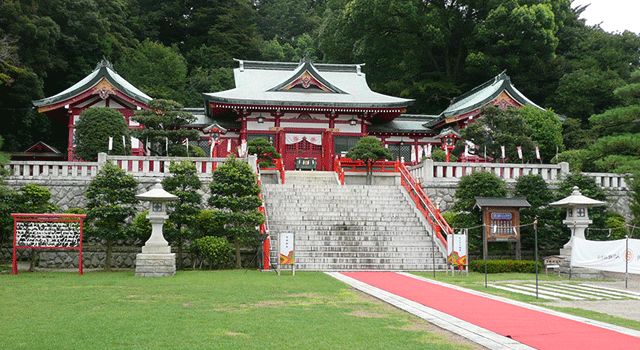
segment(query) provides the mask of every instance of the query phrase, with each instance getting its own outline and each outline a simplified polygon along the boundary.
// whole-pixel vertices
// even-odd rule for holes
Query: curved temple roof
[[[307,58],[298,63],[290,63],[247,61],[239,61],[239,67],[234,69],[235,89],[212,93],[203,93],[206,102],[240,105],[286,107],[285,106],[371,109],[386,108],[395,108],[404,109],[413,103],[414,99],[405,99],[373,92],[369,87],[366,81],[365,74],[361,72],[361,65],[327,64],[314,64]]]
[[[145,104],[153,99],[138,89],[118,74],[113,68],[112,64],[106,60],[102,60],[96,67],[93,72],[69,88],[53,96],[31,102],[37,107],[41,107],[58,103],[74,97],[86,91],[105,79],[121,92],[134,99]]]
[[[545,110],[531,101],[512,85],[509,75],[504,71],[492,79],[478,86],[464,94],[454,98],[448,108],[440,114],[438,118],[429,124],[429,127],[439,123],[443,120],[449,118],[463,115],[478,109],[490,103],[497,98],[504,92],[505,92],[514,100],[521,105],[531,105],[541,110]]]

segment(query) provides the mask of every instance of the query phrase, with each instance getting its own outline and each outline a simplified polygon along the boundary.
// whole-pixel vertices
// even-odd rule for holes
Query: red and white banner
[[[640,239],[623,239],[611,241],[591,241],[573,236],[571,264],[573,266],[613,272],[625,273],[627,267],[629,273],[640,274]]]
[[[431,157],[432,151],[432,146],[433,145],[429,144],[428,143],[426,153],[426,157]]]
[[[467,266],[468,261],[467,256],[467,236],[464,234],[447,234],[447,257],[449,265],[460,266]]]
[[[537,146],[535,147],[536,157],[538,160],[542,158],[540,156],[539,147]]]
[[[315,134],[291,134],[287,133],[285,137],[285,143],[288,144],[294,144],[302,141],[305,140],[315,145],[321,146],[322,144],[322,140],[321,135]]]
[[[523,157],[522,153],[522,149],[521,146],[518,146],[517,149],[517,151],[519,159],[522,159]]]
[[[503,158],[504,160],[505,156],[505,146],[501,146],[501,158]]]
[[[280,265],[290,265],[294,264],[295,241],[295,237],[294,233],[279,233],[279,245]]]

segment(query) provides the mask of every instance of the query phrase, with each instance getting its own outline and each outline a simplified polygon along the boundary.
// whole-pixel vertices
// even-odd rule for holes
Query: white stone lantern
[[[142,194],[136,195],[137,200],[149,201],[150,205],[147,217],[152,226],[152,233],[150,237],[142,248],[142,253],[137,255],[136,260],[136,276],[154,277],[167,276],[175,275],[175,254],[171,252],[171,248],[163,235],[163,225],[168,218],[166,207],[167,201],[177,201],[178,197],[164,190],[159,179],[152,189]]]
[[[575,237],[585,239],[585,230],[593,221],[589,219],[588,212],[588,207],[603,206],[608,203],[600,201],[585,196],[580,193],[579,188],[575,186],[571,195],[561,200],[548,204],[551,206],[566,207],[567,213],[566,217],[563,223],[571,230],[572,234],[570,241],[563,246],[567,253],[570,257],[570,251]],[[560,255],[565,255],[562,251]]]

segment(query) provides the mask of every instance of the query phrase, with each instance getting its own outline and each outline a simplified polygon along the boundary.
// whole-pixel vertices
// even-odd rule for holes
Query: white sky
[[[612,32],[628,30],[638,34],[640,33],[640,0],[574,0],[571,7],[575,8],[580,5],[584,5],[591,4],[582,14],[581,18],[585,18],[588,25],[600,24],[605,31]]]

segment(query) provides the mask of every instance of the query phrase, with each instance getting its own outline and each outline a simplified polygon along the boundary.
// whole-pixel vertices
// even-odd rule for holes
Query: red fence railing
[[[441,214],[440,210],[436,207],[413,177],[404,164],[400,164],[399,171],[401,175],[401,184],[408,192],[414,201],[417,207],[425,217],[434,230],[436,237],[442,241],[445,247],[447,246],[447,241],[442,233],[449,234],[453,234],[453,230]]]

